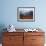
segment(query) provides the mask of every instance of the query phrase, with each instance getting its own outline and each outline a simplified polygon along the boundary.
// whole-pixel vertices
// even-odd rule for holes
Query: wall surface
[[[46,5],[46,0],[45,1],[43,0],[18,0],[20,1],[16,0],[0,0],[0,9],[1,7],[0,11],[1,9],[0,13],[1,11],[0,18],[0,28],[2,25],[2,27],[6,26],[10,24],[12,24],[17,28],[30,28],[28,27],[32,28],[36,28],[39,27],[45,29],[46,27],[46,7],[45,3]],[[35,22],[18,22],[17,19],[17,7],[35,7]]]

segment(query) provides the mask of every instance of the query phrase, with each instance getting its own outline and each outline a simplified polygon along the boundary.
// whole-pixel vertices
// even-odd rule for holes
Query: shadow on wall
[[[6,28],[4,24],[0,24],[0,43],[2,43],[2,38],[3,34],[1,34],[7,30],[4,30],[2,29]]]

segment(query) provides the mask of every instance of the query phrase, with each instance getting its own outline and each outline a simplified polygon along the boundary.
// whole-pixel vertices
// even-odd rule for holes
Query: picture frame
[[[35,7],[18,7],[17,10],[17,21],[22,22],[34,22],[35,20]]]

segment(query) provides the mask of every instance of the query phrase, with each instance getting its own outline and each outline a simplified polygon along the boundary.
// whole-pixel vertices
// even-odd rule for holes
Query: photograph
[[[17,10],[17,20],[19,21],[28,22],[29,21],[30,22],[35,20],[35,7],[18,7]]]

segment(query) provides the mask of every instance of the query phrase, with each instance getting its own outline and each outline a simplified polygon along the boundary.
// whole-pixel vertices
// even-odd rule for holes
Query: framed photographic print
[[[17,10],[17,21],[26,22],[34,22],[35,20],[35,7],[18,7]]]

